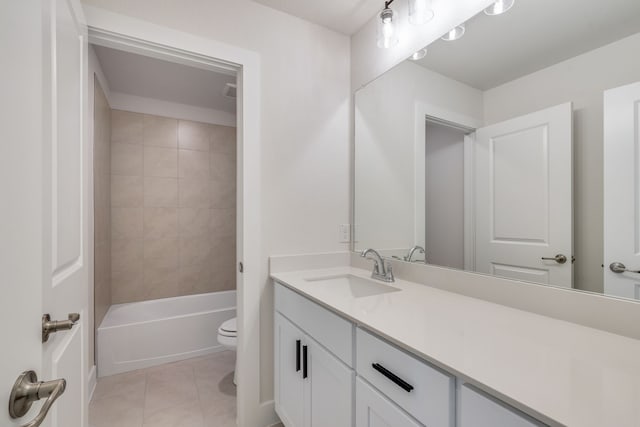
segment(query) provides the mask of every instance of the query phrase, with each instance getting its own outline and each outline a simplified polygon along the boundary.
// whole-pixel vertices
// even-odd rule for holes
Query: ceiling
[[[127,52],[100,46],[93,46],[105,76],[108,82],[110,91],[187,105],[235,113],[236,109],[236,101],[223,96],[223,91],[227,83],[236,83],[235,76],[223,74]]]
[[[373,0],[253,0],[253,1],[326,27],[347,35],[352,35],[376,14],[383,6],[383,1]]]
[[[640,0],[516,0],[514,7],[503,15],[491,17],[481,13],[467,22],[465,36],[457,41],[449,42],[439,40],[428,47],[427,57],[416,62],[425,67],[481,90],[489,89],[633,34],[640,32]]]

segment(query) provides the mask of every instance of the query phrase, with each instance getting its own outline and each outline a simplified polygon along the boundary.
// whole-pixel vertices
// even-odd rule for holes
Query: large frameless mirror
[[[640,244],[640,2],[636,0],[564,0],[519,0],[504,14],[481,13],[465,23],[465,31],[451,32],[359,90],[355,98],[355,154],[354,249],[377,248],[383,255],[410,262],[419,262],[527,281],[640,299]]]

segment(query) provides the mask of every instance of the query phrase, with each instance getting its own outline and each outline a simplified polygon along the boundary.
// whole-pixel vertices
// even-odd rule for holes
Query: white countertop
[[[327,308],[384,337],[410,352],[476,385],[499,398],[548,424],[581,427],[640,427],[640,341],[602,331],[406,281],[398,280],[390,285],[402,291],[359,298],[353,298],[323,289],[322,285],[304,279],[343,274],[349,274],[369,278],[370,272],[350,267],[340,267],[319,270],[273,273],[272,278]]]

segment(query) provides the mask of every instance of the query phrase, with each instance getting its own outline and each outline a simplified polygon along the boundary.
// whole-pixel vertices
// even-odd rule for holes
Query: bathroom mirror
[[[438,40],[359,90],[355,95],[354,251],[375,248],[385,256],[515,279],[640,300],[640,259],[640,2],[636,0],[563,0],[516,0],[514,6],[501,16],[481,13],[466,22],[464,36],[454,41]]]

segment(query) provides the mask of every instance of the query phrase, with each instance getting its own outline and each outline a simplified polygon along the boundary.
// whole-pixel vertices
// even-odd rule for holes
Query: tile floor
[[[235,352],[225,351],[207,356],[125,373],[99,379],[89,409],[89,427],[236,427],[236,389],[233,383],[233,375],[235,360]]]

